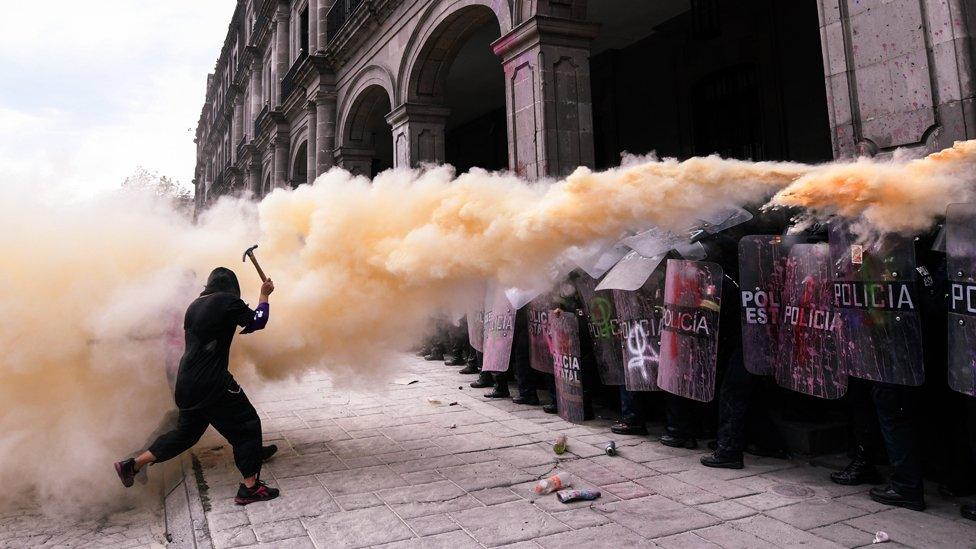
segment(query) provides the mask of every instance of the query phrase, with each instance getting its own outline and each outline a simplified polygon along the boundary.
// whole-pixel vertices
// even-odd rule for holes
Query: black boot
[[[476,365],[468,363],[464,368],[459,371],[460,374],[476,374],[480,372]]]
[[[914,497],[910,497],[900,494],[889,485],[884,487],[877,487],[873,488],[868,492],[871,499],[877,502],[892,506],[901,507],[917,511],[924,511],[926,507],[923,496]]]
[[[424,359],[430,361],[443,361],[445,357],[443,346],[439,345],[433,345],[429,353],[424,356]]]
[[[270,444],[270,445],[262,447],[262,462],[266,462],[270,460],[278,451],[278,447],[274,444]]]
[[[536,406],[540,404],[540,402],[537,395],[533,394],[527,395],[520,395],[512,399],[515,404],[529,405]]]
[[[844,470],[835,472],[830,474],[830,480],[837,484],[844,485],[881,484],[884,480],[880,474],[873,465],[861,457],[857,455]]]
[[[660,443],[666,446],[670,447],[691,449],[695,449],[698,447],[697,440],[692,437],[681,437],[668,433],[664,433],[659,439]]]
[[[976,521],[976,504],[965,504],[960,506],[960,513],[962,517],[972,521]]]
[[[618,422],[611,426],[611,433],[622,435],[647,435],[648,433],[646,426],[642,425],[631,425],[624,422]]]
[[[496,387],[492,392],[484,394],[485,398],[491,399],[495,399],[510,398],[511,395],[508,389],[503,389],[500,387]]]
[[[492,387],[494,384],[494,380],[492,374],[488,372],[481,371],[478,379],[474,382],[470,383],[471,388],[481,388]]]
[[[445,365],[450,366],[460,366],[466,363],[464,356],[464,352],[462,348],[455,347],[450,354],[450,356],[445,358]]]
[[[743,460],[741,455],[736,458],[726,454],[717,451],[712,454],[700,457],[701,464],[707,467],[714,468],[737,469],[741,469],[744,467]]]
[[[558,408],[556,402],[551,402],[553,403],[543,405],[542,409],[545,413],[550,414],[558,414]]]

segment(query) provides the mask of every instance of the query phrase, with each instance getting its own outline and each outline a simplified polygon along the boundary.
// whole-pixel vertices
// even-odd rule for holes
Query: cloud
[[[83,195],[114,188],[140,165],[191,184],[195,159],[194,131],[204,99],[207,72],[213,71],[235,4],[233,0],[170,0],[166,2],[107,0],[91,3],[56,0],[47,4],[42,17],[33,6],[17,4],[6,6],[0,24],[0,72],[5,78],[0,90],[0,185],[18,182],[47,187],[64,187]]]

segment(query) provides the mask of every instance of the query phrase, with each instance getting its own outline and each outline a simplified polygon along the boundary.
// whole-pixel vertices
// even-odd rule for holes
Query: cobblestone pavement
[[[149,497],[143,507],[115,513],[95,519],[77,520],[46,515],[34,508],[0,512],[0,548],[51,547],[82,547],[116,549],[145,548],[163,548],[165,541],[161,504]]]

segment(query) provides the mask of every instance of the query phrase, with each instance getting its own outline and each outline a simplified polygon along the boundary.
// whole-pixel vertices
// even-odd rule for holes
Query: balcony
[[[288,97],[296,87],[296,82],[298,74],[304,62],[308,57],[306,52],[302,50],[289,70],[281,80],[281,98],[280,103],[284,103]]]
[[[268,24],[269,20],[266,16],[262,15],[257,17],[249,35],[252,46],[255,43],[254,38],[260,30],[264,28]]]
[[[265,119],[269,116],[270,111],[270,107],[267,103],[263,108],[258,114],[254,122],[254,137],[256,138],[261,134],[260,128]]]
[[[247,144],[247,136],[244,136],[237,145],[236,149],[237,151],[237,158],[241,158],[244,154],[245,148]]]
[[[327,15],[326,25],[327,41],[330,42],[337,36],[338,32],[346,22],[351,14],[364,3],[364,0],[336,0]]]

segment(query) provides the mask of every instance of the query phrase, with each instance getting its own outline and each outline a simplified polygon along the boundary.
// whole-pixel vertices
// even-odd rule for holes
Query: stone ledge
[[[194,471],[192,453],[185,453],[177,459],[166,462],[163,466],[163,490],[162,495],[165,520],[165,532],[168,548],[183,549],[213,549],[213,544],[206,518],[205,509],[198,482],[203,482],[202,475],[198,478]]]

